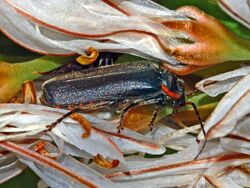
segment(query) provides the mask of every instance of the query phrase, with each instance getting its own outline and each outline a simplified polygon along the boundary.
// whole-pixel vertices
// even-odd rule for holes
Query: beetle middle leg
[[[124,118],[127,112],[133,108],[133,107],[143,105],[147,105],[160,103],[157,101],[161,99],[149,98],[151,99],[139,100],[134,102],[130,104],[122,110],[119,121],[119,124],[117,128],[118,129],[118,133],[122,132],[121,131],[124,127]],[[152,130],[154,124],[159,112],[161,108],[158,107],[153,113],[152,116],[152,118],[149,124],[150,129]]]

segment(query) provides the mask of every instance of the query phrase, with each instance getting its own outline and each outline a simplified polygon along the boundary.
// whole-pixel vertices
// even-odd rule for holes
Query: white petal
[[[228,137],[230,138],[225,137],[223,138],[221,138],[220,141],[221,145],[226,149],[236,152],[242,153],[250,155],[250,140],[242,140],[235,138]]]
[[[242,77],[250,73],[250,66],[244,66],[244,67],[228,72],[221,74],[208,78],[205,79],[197,83],[196,83],[195,87],[201,91],[202,91],[209,95],[213,97],[225,92],[229,91]]]
[[[41,164],[35,163],[31,160],[27,158],[20,157],[20,160],[28,166],[49,185],[52,187],[56,188],[60,187],[62,188],[75,187],[85,187],[83,184],[77,181],[72,179],[61,172],[54,169]],[[82,177],[92,183],[96,186],[105,188],[106,187],[117,187],[112,182],[106,179],[99,174],[93,171],[89,168],[76,160],[65,155],[62,155],[62,156],[58,162],[59,162],[59,164],[77,174],[77,176]]]
[[[119,147],[122,151],[126,153],[135,152],[139,151],[140,152],[145,152],[151,154],[162,154],[165,152],[165,148],[162,146],[157,144],[153,141],[138,133],[129,129],[125,128],[122,130],[121,134],[117,133],[117,125],[113,124],[113,123],[98,119],[90,116],[86,116],[87,118],[91,123],[91,124],[97,128],[97,131],[99,131],[105,134],[113,140]]]
[[[7,156],[1,157],[0,176],[0,184],[1,184],[16,176],[22,172],[26,167],[17,159],[14,157],[13,159],[13,155],[9,154],[5,155]],[[3,159],[4,158],[6,159]]]
[[[250,187],[250,175],[245,173],[241,171],[236,169],[237,170],[234,170],[228,174],[224,175],[230,177],[235,183],[243,187]]]
[[[80,39],[62,34],[46,28],[37,25],[25,19],[21,16],[16,13],[15,9],[11,7],[3,1],[0,2],[0,13],[1,17],[3,17],[0,21],[1,31],[17,43],[30,50],[36,52],[45,54],[62,55],[72,55],[76,53],[83,54],[88,47],[93,47],[101,51],[107,49],[113,49],[113,51],[118,51],[123,52],[123,50],[130,51],[126,46],[108,42],[104,43],[101,43],[97,41]]]
[[[250,122],[250,118],[248,117],[247,117],[240,122],[238,124],[235,128],[231,133],[231,134],[240,136],[245,138],[249,140],[250,140],[250,128],[249,126]]]
[[[249,0],[236,0],[238,1],[232,0],[219,0],[218,2],[221,8],[232,17],[247,27],[250,28],[250,4]]]
[[[240,119],[241,120],[245,115],[249,114],[250,110],[250,97],[250,74],[248,74],[235,85],[222,99],[217,106],[208,119],[205,123],[205,131],[207,135],[206,135],[208,139],[222,137],[226,135],[232,131],[236,126]],[[203,133],[200,133],[198,138],[203,140],[204,136]]]
[[[64,123],[60,123],[51,131],[65,141],[77,147],[82,150],[84,150],[91,154],[95,156],[98,154],[100,154],[105,157],[109,157],[113,159],[118,159],[120,162],[125,163],[125,161],[121,152],[118,147],[113,144],[106,136],[92,129],[89,137],[85,139],[82,138],[83,129],[78,125],[76,124],[72,124],[68,123],[65,125]]]
[[[64,0],[59,2],[55,1],[51,2],[49,1],[35,2],[30,0],[24,1],[8,0],[9,5],[13,6],[20,15],[15,17],[11,22],[16,22],[8,29],[8,22],[2,24],[3,31],[8,30],[8,32],[3,32],[11,37],[18,38],[17,41],[29,48],[42,53],[51,53],[57,48],[58,53],[64,54],[66,49],[71,52],[75,52],[79,53],[91,46],[101,50],[115,51],[135,54],[139,56],[155,58],[163,60],[173,65],[181,64],[164,50],[167,48],[170,49],[180,43],[178,38],[188,38],[190,37],[180,32],[170,30],[160,23],[156,21],[159,17],[166,19],[184,19],[183,16],[156,5],[150,7],[141,2],[133,5],[134,10],[138,10],[138,6],[146,5],[146,10],[140,9],[140,14],[145,14],[147,8],[152,12],[159,12],[159,16],[150,18],[150,14],[147,14],[148,18],[135,15],[128,16],[102,1],[97,1],[75,0],[73,4],[71,0]],[[33,44],[25,44],[21,36],[15,36],[19,34],[13,27],[19,27],[20,33],[26,32],[21,29],[21,24],[27,24],[28,32]],[[77,40],[63,41],[57,36],[60,35],[48,30],[55,30],[64,34],[71,35],[86,39],[87,40]],[[34,27],[28,25],[35,25],[31,22],[34,22],[45,27],[41,30],[49,31],[42,34],[38,30],[34,32]],[[7,12],[3,15],[13,17],[14,12],[12,9],[11,16]],[[30,20],[29,24],[22,16]],[[101,40],[108,40],[107,42],[97,42]],[[48,52],[45,48],[53,48]],[[34,46],[34,39],[37,43],[37,46]],[[155,3],[149,3],[150,6]],[[162,13],[163,10],[167,12]],[[41,50],[37,48],[42,47]],[[165,15],[165,17],[160,16]]]

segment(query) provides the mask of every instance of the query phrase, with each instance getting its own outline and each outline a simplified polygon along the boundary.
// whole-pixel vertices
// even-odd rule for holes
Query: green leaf
[[[29,169],[25,169],[21,174],[10,180],[2,184],[1,185],[2,188],[36,188],[37,186],[37,182],[39,181],[39,177],[31,170]]]
[[[206,105],[210,105],[210,108],[215,108],[217,104],[223,96],[223,94],[220,95],[216,97],[211,97],[204,93],[199,93],[199,94],[192,96],[188,97],[187,100],[188,101],[193,102],[198,108]],[[171,107],[166,106],[162,111],[159,116],[159,120],[160,119],[168,115],[172,114],[172,110],[173,111]],[[181,111],[193,110],[192,106],[190,105],[186,105]]]
[[[147,154],[147,152],[144,156],[144,158],[159,158],[165,155],[169,155],[172,154],[177,153],[177,151],[173,149],[169,148],[166,148],[166,149],[165,153],[164,153],[160,155],[155,155]]]
[[[19,63],[12,64],[4,62],[0,62],[0,73],[1,77],[0,82],[1,87],[0,88],[0,102],[6,102],[10,101],[13,97],[15,97],[18,92],[21,88],[21,85],[26,81],[34,80],[40,77],[41,76],[40,72],[46,72],[54,69],[72,60],[75,57],[55,57],[43,56],[45,57],[38,58],[30,61]]]
[[[42,55],[37,54],[27,50],[20,46],[14,43],[9,39],[7,37],[0,33],[0,61],[6,61],[4,62],[14,63],[31,60],[37,58],[41,56]]]

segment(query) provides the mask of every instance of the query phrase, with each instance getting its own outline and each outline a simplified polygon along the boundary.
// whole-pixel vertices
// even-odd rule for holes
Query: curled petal
[[[165,67],[178,74],[185,75],[216,64],[232,60],[249,60],[250,42],[239,39],[224,27],[219,21],[196,8],[192,7],[183,7],[175,11],[171,11],[150,1],[118,1],[120,0],[111,1],[107,0],[96,3],[95,1],[74,1],[64,0],[62,6],[56,1],[52,3],[47,1],[39,2],[27,1],[7,0],[1,2],[1,15],[7,19],[1,19],[0,23],[1,29],[5,34],[21,45],[38,53],[60,55],[71,55],[74,53],[82,54],[87,48],[93,47],[101,51],[110,51],[123,52],[140,56],[147,58],[154,58],[164,61]],[[22,30],[24,25],[27,30]]]
[[[232,132],[239,122],[241,120],[250,112],[250,106],[248,105],[250,102],[250,73],[243,78],[225,95],[212,113],[208,120],[206,121],[205,126],[205,130],[207,139],[222,137]],[[203,134],[201,132],[198,137],[199,139],[203,138]]]
[[[13,154],[6,154],[0,158],[1,163],[0,164],[0,184],[1,184],[16,176],[22,172],[26,167],[17,159],[15,157]]]
[[[249,48],[244,48],[250,44],[245,46],[244,42],[238,39],[217,20],[198,9],[194,7],[185,6],[178,9],[177,12],[182,14],[193,19],[194,20],[171,21],[167,21],[163,23],[167,27],[177,31],[182,31],[188,33],[192,38],[189,44],[185,44],[179,45],[173,49],[172,54],[174,56],[181,62],[188,65],[205,67],[211,65],[219,63],[230,60],[240,60],[244,56],[247,60],[249,57]],[[236,53],[241,53],[246,55],[241,55],[240,58],[238,54],[234,54],[237,48],[241,48],[239,45],[241,41],[243,46],[242,51],[237,51]]]
[[[90,47],[94,47],[99,50],[108,49],[112,49],[116,50],[119,49],[122,51],[129,48],[122,46],[118,44],[107,42],[104,44],[97,41],[90,40],[86,39],[79,39],[56,32],[53,30],[39,26],[25,19],[16,12],[14,8],[10,7],[5,1],[0,1],[0,15],[4,18],[0,20],[1,31],[13,41],[18,44],[32,51],[43,54],[48,55],[74,55],[75,53],[84,54],[86,50]],[[23,29],[25,26],[25,30]]]
[[[205,92],[206,93],[210,96],[214,96],[213,97],[225,92],[229,91],[242,77],[250,73],[250,66],[244,66],[244,67],[228,72],[221,74],[208,78],[205,79],[197,83],[196,83],[195,87],[201,91]]]
[[[161,45],[165,45],[164,41],[176,43],[168,37],[181,35],[166,29],[162,24],[142,17],[132,16],[127,16],[121,13],[111,6],[107,5],[106,2],[98,2],[98,7],[95,2],[85,2],[85,4],[80,1],[76,1],[75,3],[66,0],[63,6],[58,5],[57,2],[51,3],[36,3],[25,1],[21,2],[15,1],[8,1],[9,5],[4,9],[11,9],[10,5],[14,7],[16,10],[5,11],[4,16],[9,17],[9,18],[14,16],[17,18],[9,21],[13,22],[17,19],[21,20],[12,24],[13,28],[6,28],[5,23],[2,23],[2,30],[9,36],[15,36],[16,41],[17,41],[30,49],[34,48],[36,52],[46,53],[46,48],[51,49],[48,53],[53,54],[70,54],[70,52],[75,51],[80,54],[89,47],[93,47],[99,50],[103,50],[116,51],[136,54],[140,56],[152,56],[159,59],[164,59],[173,64],[177,63],[174,59],[158,47]],[[27,36],[33,35],[30,39],[31,41],[35,39],[39,41],[43,45],[34,46],[34,42],[30,44],[23,40],[21,36],[18,37],[16,32],[12,32],[16,26],[19,26],[20,32],[24,32],[19,23],[25,23],[30,30],[24,35]],[[44,26],[45,32],[41,35],[32,25],[34,21]],[[65,33],[66,37],[71,34],[71,39],[62,40],[61,33]],[[163,40],[158,38],[157,33],[166,36]],[[51,30],[61,31],[59,34],[55,33],[51,36]],[[79,14],[86,19],[79,19]],[[144,45],[150,44],[150,49]],[[73,10],[75,11],[68,11],[66,7]],[[48,10],[58,9],[58,11],[50,11]],[[97,39],[97,41],[93,40],[89,40],[89,38]],[[72,22],[65,21],[65,18],[66,18]],[[36,9],[41,9],[40,11],[33,11]],[[105,40],[105,42],[97,42],[101,40]],[[54,53],[56,49],[56,47],[58,52]],[[131,31],[134,35],[130,35]],[[63,52],[59,52],[61,48]],[[66,49],[68,52],[64,53]],[[109,42],[110,40],[115,42]]]
[[[83,55],[79,56],[76,60],[81,64],[83,65],[87,65],[92,63],[98,58],[99,54],[99,52],[95,49],[91,47],[87,49],[87,52],[86,50],[87,55]]]
[[[98,155],[94,157],[94,161],[98,166],[108,169],[116,168],[119,164],[119,161],[117,160],[112,160],[112,162],[109,161],[104,158],[99,154],[96,154]]]
[[[47,183],[53,187],[91,187],[95,188],[100,187],[114,187],[114,184],[99,174],[91,170],[91,169],[72,158],[65,155],[62,156],[60,161],[55,161],[49,158],[43,156],[30,150],[24,148],[20,146],[10,142],[1,142],[0,145],[1,147],[9,150],[19,155],[20,160],[31,168]]]

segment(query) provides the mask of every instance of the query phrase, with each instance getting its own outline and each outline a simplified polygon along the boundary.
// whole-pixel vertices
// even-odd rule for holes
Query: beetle
[[[93,68],[76,71],[64,74],[46,81],[42,86],[42,95],[40,99],[42,103],[49,106],[73,109],[58,120],[55,125],[76,111],[82,111],[84,112],[103,109],[111,110],[112,109],[121,109],[121,113],[119,122],[118,131],[119,133],[123,128],[125,114],[133,107],[139,105],[155,104],[159,107],[152,113],[152,118],[149,124],[150,128],[152,129],[157,116],[163,106],[167,105],[172,107],[174,112],[186,105],[191,105],[193,107],[201,127],[203,134],[205,135],[204,127],[197,108],[194,103],[186,101],[184,82],[174,74],[163,68],[158,63],[147,61],[140,61],[136,62],[131,62],[127,63],[110,65],[97,68]],[[206,139],[204,144],[195,159],[199,156],[206,144]]]
[[[183,81],[174,74],[161,67],[156,63],[148,61],[139,61],[137,62],[131,62],[123,64],[117,64],[96,68],[71,72],[51,79],[45,82],[42,87],[42,92],[41,101],[46,105],[56,107],[79,109],[82,111],[90,111],[102,109],[121,109],[121,115],[119,129],[123,127],[123,118],[125,113],[131,108],[137,105],[151,104],[155,104],[159,107],[153,114],[150,126],[152,126],[161,107],[168,105],[176,109],[185,105],[185,93]]]

